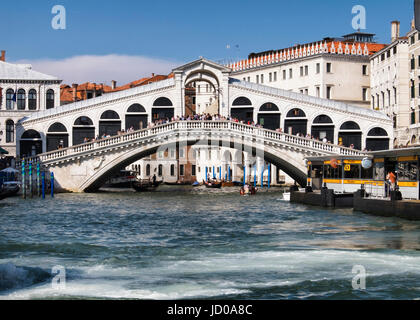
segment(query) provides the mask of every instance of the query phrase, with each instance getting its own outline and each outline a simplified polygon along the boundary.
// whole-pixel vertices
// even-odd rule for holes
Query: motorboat
[[[144,192],[155,191],[159,186],[163,182],[155,182],[147,180],[140,180],[132,183],[132,187],[135,191],[140,192]]]
[[[219,189],[222,187],[222,182],[213,181],[209,181],[209,182],[204,181],[204,186],[205,184],[206,188]]]

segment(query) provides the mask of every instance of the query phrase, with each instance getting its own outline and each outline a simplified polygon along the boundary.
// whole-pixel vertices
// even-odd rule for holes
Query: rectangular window
[[[309,94],[308,89],[305,89],[305,94],[308,95]]]
[[[272,73],[269,73],[269,82],[272,82]]]
[[[393,53],[394,55],[397,54],[397,49],[396,45],[393,49]]]
[[[249,76],[247,80],[248,80],[249,83],[250,81],[250,77]]]
[[[274,72],[273,76],[274,74],[274,80],[272,81],[276,82],[277,80],[277,72]]]
[[[308,76],[309,72],[309,70],[308,66],[305,66],[305,76]]]
[[[415,59],[416,58],[412,57],[411,62],[411,70],[414,70],[415,68]]]
[[[316,66],[316,73],[319,74],[320,72],[320,63],[317,63]]]
[[[261,84],[265,83],[264,82],[264,76],[262,73],[261,78]]]
[[[304,70],[302,66],[300,68],[300,75],[302,78]]]
[[[420,56],[418,56],[418,67],[420,67]]]
[[[256,75],[256,82],[258,85],[259,81],[259,75]]]
[[[184,165],[180,165],[180,176],[184,176]]]
[[[327,86],[326,90],[327,88],[326,97],[327,99],[331,99],[331,94],[332,88],[331,86]]]
[[[283,70],[283,80],[286,80],[286,70]]]
[[[196,165],[192,165],[192,176],[196,176]]]
[[[362,97],[363,101],[367,101],[367,88],[363,88],[362,91]]]
[[[362,74],[365,75],[369,75],[367,73],[367,69],[368,71],[367,65],[363,65],[362,68]]]
[[[179,149],[179,158],[184,158],[184,149]]]
[[[375,96],[372,95],[372,108],[375,109]]]
[[[293,69],[289,69],[289,79],[292,79],[293,77]]]
[[[316,97],[318,97],[319,99],[320,95],[320,87],[316,87]]]
[[[327,63],[326,68],[327,68],[326,72],[329,73],[333,72],[331,71],[332,69],[332,64],[331,63]]]
[[[171,149],[170,154],[172,159],[175,159],[175,149]]]

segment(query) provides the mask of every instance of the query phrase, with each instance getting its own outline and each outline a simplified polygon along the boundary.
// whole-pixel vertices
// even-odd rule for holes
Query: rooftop
[[[27,65],[13,64],[1,61],[0,62],[0,80],[27,80],[50,81],[61,81],[56,77],[41,73],[33,70],[31,65]]]

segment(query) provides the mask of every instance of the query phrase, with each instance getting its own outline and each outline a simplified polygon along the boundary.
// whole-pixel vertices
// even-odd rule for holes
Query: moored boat
[[[204,181],[204,184],[206,187],[207,188],[220,189],[222,186],[222,182],[208,182]]]
[[[132,183],[132,186],[134,190],[138,192],[142,192],[155,191],[159,186],[162,182],[154,182],[147,180],[146,181],[142,180],[141,181],[137,181]]]

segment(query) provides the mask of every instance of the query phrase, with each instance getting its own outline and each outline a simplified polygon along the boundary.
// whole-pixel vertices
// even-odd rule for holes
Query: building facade
[[[382,49],[386,45],[374,43],[373,35],[359,32],[338,38],[326,38],[321,41],[297,46],[285,49],[254,54],[250,54],[247,59],[229,65],[233,71],[233,75],[245,81],[261,84],[317,97],[334,100],[368,108],[370,104],[370,68],[369,57]]]
[[[16,125],[21,119],[37,112],[55,108],[60,105],[60,86],[61,80],[53,76],[48,75],[32,70],[31,65],[22,65],[7,63],[5,60],[5,53],[3,52],[0,62],[0,147],[8,151],[10,157],[16,157]],[[21,144],[26,153],[31,154],[36,151],[36,147],[32,143],[28,144],[24,141],[29,138],[32,142],[32,137],[22,137]],[[41,144],[41,138],[38,142],[38,148]]]

